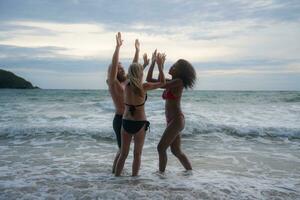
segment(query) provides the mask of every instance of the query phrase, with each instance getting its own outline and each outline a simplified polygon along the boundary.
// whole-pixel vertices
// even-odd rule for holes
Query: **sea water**
[[[258,91],[185,91],[182,98],[182,109],[185,116],[185,128],[182,132],[182,149],[191,161],[193,170],[187,173],[168,149],[168,161],[165,175],[158,173],[158,156],[156,148],[166,126],[164,111],[164,102],[161,97],[162,90],[149,92],[146,104],[146,115],[151,124],[151,130],[147,133],[142,158],[140,176],[131,178],[132,148],[124,167],[123,177],[116,177],[111,173],[112,163],[118,147],[112,127],[112,120],[114,116],[114,108],[108,90],[6,90],[0,90],[0,199],[300,199],[300,92]]]

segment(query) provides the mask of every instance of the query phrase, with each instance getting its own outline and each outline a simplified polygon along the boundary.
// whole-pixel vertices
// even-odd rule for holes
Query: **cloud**
[[[62,73],[93,73],[101,69],[104,73],[114,51],[115,39],[114,37],[117,31],[122,31],[124,42],[120,54],[121,60],[127,67],[132,59],[134,52],[134,39],[139,38],[141,42],[141,54],[146,52],[150,55],[155,48],[167,54],[167,65],[170,65],[180,58],[184,58],[192,62],[199,72],[207,78],[221,77],[242,76],[258,76],[263,74],[267,75],[299,73],[299,56],[300,46],[298,40],[300,33],[300,3],[296,0],[253,0],[203,1],[194,0],[188,1],[179,0],[127,1],[112,2],[101,0],[63,0],[58,3],[53,1],[17,0],[2,0],[0,4],[0,65],[14,69],[27,71],[37,75],[37,70],[42,69],[43,73],[39,72],[38,75],[57,72]]]
[[[299,12],[299,1],[295,0],[231,0],[223,1],[219,0],[215,1],[193,0],[188,1],[168,0],[161,0],[143,1],[133,0],[115,1],[93,0],[80,1],[78,0],[63,0],[58,3],[54,1],[41,1],[29,0],[25,1],[19,0],[4,0],[0,2],[1,14],[0,19],[5,20],[34,20],[39,19],[45,21],[49,21],[75,23],[87,23],[96,22],[108,24],[131,24],[136,22],[140,22],[172,25],[177,24],[182,25],[188,22],[207,21],[231,21],[243,19],[272,20],[288,21],[293,20],[299,20],[300,16]]]
[[[206,77],[204,76],[199,78],[197,82],[197,89],[208,90],[242,90],[255,91],[260,90],[264,91],[269,90],[279,90],[284,91],[288,90],[299,91],[300,87],[298,83],[300,78],[300,74],[283,73],[285,74],[252,74],[251,76],[248,74],[235,74],[224,76],[218,75],[220,76]]]
[[[150,53],[153,49],[157,48],[168,53],[168,59],[175,61],[179,57],[183,57],[194,62],[201,61],[209,61],[216,60],[225,61],[245,59],[262,59],[266,58],[271,59],[293,59],[297,57],[300,47],[297,42],[298,35],[300,34],[300,27],[298,23],[292,22],[288,23],[258,24],[253,21],[230,22],[226,22],[214,24],[203,23],[201,26],[174,26],[160,27],[155,25],[137,24],[130,24],[123,30],[124,44],[122,48],[122,56],[127,59],[130,59],[134,53],[133,42],[136,37],[140,39],[142,46],[142,51]],[[93,23],[91,24],[73,24],[31,21],[10,21],[3,24],[6,25],[17,26],[21,31],[13,34],[9,31],[4,32],[6,38],[0,40],[0,44],[24,47],[45,47],[49,46],[58,47],[56,54],[61,56],[87,58],[91,57],[107,59],[111,57],[115,41],[114,37],[115,33],[110,30],[106,24]],[[36,30],[44,30],[41,34]],[[24,26],[25,32],[20,28]],[[156,30],[152,34],[150,30]],[[30,30],[32,27],[34,35]],[[50,34],[45,34],[48,30]]]
[[[93,57],[99,57],[106,58],[111,56],[112,52],[112,42],[114,42],[114,33],[108,32],[103,32],[103,28],[101,28],[101,25],[89,24],[62,24],[46,22],[19,21],[9,22],[4,23],[14,26],[18,26],[21,30],[12,34],[10,30],[3,33],[8,37],[1,40],[0,44],[5,45],[16,46],[26,48],[40,48],[55,47],[55,53],[53,48],[52,56],[53,55],[60,57],[75,57],[80,58]],[[26,27],[23,29],[27,30],[33,28],[32,31],[22,31],[21,27]],[[32,34],[33,31],[43,29],[43,32],[35,32]],[[55,32],[55,34],[45,34],[44,31],[51,33]]]
[[[29,57],[42,58],[48,58],[59,57],[59,55],[55,52],[65,50],[65,48],[59,47],[48,46],[32,48],[28,47],[23,47],[8,45],[0,45],[0,59],[16,59],[16,58],[21,60],[31,58]]]
[[[210,77],[214,76],[218,76],[237,75],[255,75],[260,74],[264,75],[273,74],[292,74],[299,73],[300,76],[300,69],[297,67],[296,69],[292,69],[274,70],[263,70],[245,69],[237,69],[219,70],[205,70],[199,71],[199,76],[206,76]]]
[[[106,72],[108,66],[110,62],[109,60],[91,60],[73,59],[69,59],[63,58],[59,59],[43,58],[28,58],[20,59],[22,58],[18,59],[2,59],[0,64],[0,68],[5,68],[9,70],[17,69],[38,70],[45,70],[49,72],[66,73],[91,73],[100,70]]]

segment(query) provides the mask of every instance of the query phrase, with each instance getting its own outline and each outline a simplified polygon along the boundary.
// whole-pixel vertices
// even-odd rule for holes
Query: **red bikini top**
[[[174,100],[180,98],[176,96],[170,91],[172,90],[168,89],[165,89],[162,95],[162,97],[164,100],[169,99],[173,99]]]

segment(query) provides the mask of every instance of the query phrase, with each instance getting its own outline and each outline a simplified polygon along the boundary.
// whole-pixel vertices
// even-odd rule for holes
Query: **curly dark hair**
[[[183,81],[183,85],[185,89],[189,89],[188,88],[192,89],[194,86],[196,82],[196,72],[194,68],[191,63],[183,59],[179,59],[176,63],[178,65],[179,71],[179,78]]]

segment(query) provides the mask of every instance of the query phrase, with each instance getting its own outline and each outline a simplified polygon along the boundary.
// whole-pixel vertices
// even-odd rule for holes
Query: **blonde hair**
[[[132,63],[129,67],[128,71],[128,75],[127,75],[130,82],[130,84],[133,88],[133,92],[138,95],[143,97],[144,93],[142,85],[142,80],[143,68],[141,64],[137,63]]]

